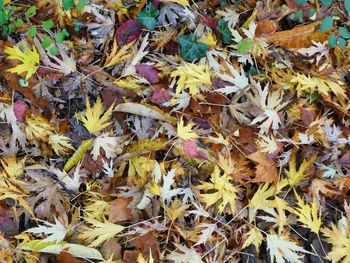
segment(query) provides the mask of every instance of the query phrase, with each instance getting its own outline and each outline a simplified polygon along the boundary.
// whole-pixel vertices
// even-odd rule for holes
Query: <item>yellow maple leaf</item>
[[[133,51],[132,53],[131,49],[135,41],[133,41],[124,46],[119,49],[118,50],[118,45],[116,40],[115,40],[111,51],[109,55],[107,55],[106,60],[105,67],[110,67],[122,62],[132,57],[133,55]]]
[[[328,258],[334,262],[350,262],[350,231],[349,222],[346,217],[342,217],[338,222],[338,226],[332,224],[331,229],[327,228],[323,228],[321,231],[326,238],[326,241],[332,246],[331,251],[327,253]]]
[[[313,232],[317,234],[319,231],[322,223],[321,219],[318,214],[318,209],[316,204],[314,200],[311,205],[306,204],[296,192],[295,190],[294,190],[296,198],[297,198],[297,203],[299,207],[296,208],[294,212],[298,217],[298,221],[302,223],[304,226],[308,228]]]
[[[288,178],[288,182],[290,186],[294,187],[297,184],[303,179],[310,175],[312,173],[306,173],[305,171],[315,162],[316,158],[316,154],[312,155],[309,159],[310,160],[303,160],[298,170],[296,170],[296,156],[297,148],[293,148],[289,163],[289,171],[285,170],[285,172]]]
[[[243,242],[242,249],[243,249],[247,247],[252,244],[254,245],[257,251],[259,251],[259,248],[262,243],[263,239],[264,240],[263,236],[258,228],[254,227],[250,230],[250,231],[246,233],[247,238],[244,243]]]
[[[236,210],[236,202],[237,196],[236,194],[238,191],[232,183],[232,178],[226,174],[221,175],[220,168],[216,165],[213,172],[211,175],[210,182],[201,181],[201,185],[196,186],[197,189],[202,190],[209,191],[209,193],[200,193],[199,196],[200,201],[206,203],[207,208],[217,203],[218,205],[218,209],[219,213],[223,213],[227,205],[229,205],[231,210],[232,214],[235,214]]]
[[[86,98],[86,111],[85,116],[81,115],[78,116],[78,119],[83,122],[84,125],[87,130],[92,134],[94,134],[102,130],[107,127],[112,123],[108,122],[112,113],[113,108],[114,104],[110,106],[108,110],[104,113],[102,104],[100,96],[98,97],[93,107],[91,108],[88,98]]]
[[[334,81],[329,79],[325,79],[317,77],[308,76],[298,73],[297,74],[297,75],[292,78],[290,82],[293,83],[297,83],[297,88],[298,96],[300,96],[301,95],[303,91],[308,91],[306,92],[312,93],[316,91],[326,96],[329,96],[329,92],[333,92],[338,98],[346,98],[345,89],[341,86],[344,84],[339,81]]]
[[[26,120],[27,125],[25,129],[28,139],[32,139],[35,138],[42,141],[47,141],[49,135],[55,132],[55,130],[53,126],[43,117],[39,115],[32,115],[34,116],[27,117]]]
[[[201,38],[196,41],[199,42],[200,42],[205,44],[212,48],[216,47],[217,41],[214,35],[210,32],[208,32],[206,36]]]
[[[198,135],[191,129],[193,128],[195,124],[193,123],[189,123],[189,124],[185,126],[184,123],[182,116],[180,120],[177,124],[177,133],[178,137],[179,137],[185,140],[192,140],[198,138]]]
[[[107,221],[103,222],[93,219],[86,219],[87,223],[92,225],[88,227],[85,227],[81,234],[80,233],[80,238],[89,242],[89,247],[97,247],[112,238],[116,235],[123,231],[125,227]]]
[[[18,47],[17,46],[11,47],[5,47],[4,49],[4,53],[9,54],[8,59],[13,59],[21,61],[22,63],[8,70],[9,72],[14,73],[20,74],[24,72],[27,72],[25,79],[28,80],[37,70],[39,66],[40,58],[38,53],[34,45],[32,46],[33,50],[33,51],[24,44],[22,42],[21,46],[23,50],[23,51]]]
[[[211,77],[208,65],[204,64],[205,65],[198,65],[190,63],[184,62],[183,66],[176,67],[178,68],[171,73],[171,77],[175,78],[178,77],[176,88],[176,94],[180,94],[181,90],[189,89],[189,93],[192,95],[195,95],[199,93],[199,88],[203,86],[211,86]]]
[[[26,210],[27,210],[32,217],[35,217],[33,212],[29,204],[24,198],[27,197],[27,193],[22,190],[13,184],[8,180],[4,179],[6,180],[0,180],[0,201],[2,201],[6,199],[10,199],[15,200],[16,204],[13,208],[16,215],[16,207],[17,203]]]
[[[131,158],[130,158],[129,162],[129,166],[127,182],[128,185],[134,185],[138,187],[143,187],[147,182],[150,178],[150,176],[152,173],[155,163],[155,161],[151,159],[147,158],[143,156],[139,156]]]
[[[21,175],[24,170],[25,166],[26,157],[22,158],[21,160],[17,161],[16,157],[3,157],[0,161],[2,166],[9,178],[14,178],[14,179]]]
[[[171,221],[175,221],[177,218],[181,217],[186,214],[187,209],[192,205],[187,205],[182,203],[179,199],[176,198],[169,207],[165,207],[165,210],[167,215]]]
[[[50,144],[57,155],[65,155],[69,153],[71,151],[69,150],[74,150],[74,148],[70,143],[71,139],[70,138],[63,135],[54,134],[50,134],[52,135],[49,135],[48,143]]]

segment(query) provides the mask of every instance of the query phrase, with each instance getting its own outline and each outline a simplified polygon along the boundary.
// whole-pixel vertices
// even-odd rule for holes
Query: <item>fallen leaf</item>
[[[256,152],[251,154],[247,156],[248,158],[249,159],[257,163],[255,174],[255,178],[251,181],[254,182],[273,183],[277,183],[279,176],[279,174],[275,164],[272,160],[265,155],[258,151]]]

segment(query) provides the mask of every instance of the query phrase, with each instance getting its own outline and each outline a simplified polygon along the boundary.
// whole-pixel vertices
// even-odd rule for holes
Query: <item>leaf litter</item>
[[[22,1],[0,0],[0,134],[0,262],[80,262],[131,263],[176,262],[180,263],[207,262],[350,262],[350,211],[348,194],[350,190],[349,49],[349,29],[350,1],[275,0],[253,1],[198,1],[176,0],[147,1],[91,0]]]

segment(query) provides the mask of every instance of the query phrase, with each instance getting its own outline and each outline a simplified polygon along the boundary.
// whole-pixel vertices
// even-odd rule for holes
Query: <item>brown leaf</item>
[[[123,262],[126,263],[137,263],[137,259],[139,252],[135,250],[125,250],[123,256]]]
[[[81,260],[77,258],[76,258],[69,253],[64,251],[62,251],[57,258],[57,262],[60,263],[83,263],[87,262],[85,260]]]
[[[309,192],[314,199],[318,200],[322,198],[322,196],[326,196],[327,197],[332,198],[336,196],[343,196],[344,194],[335,188],[333,184],[332,183],[321,179],[316,178],[314,179],[313,179],[309,187]]]
[[[274,162],[265,155],[258,151],[256,152],[251,154],[247,156],[249,159],[257,163],[255,175],[257,176],[251,181],[254,182],[274,183],[278,182],[279,174]]]
[[[148,232],[147,234],[140,236],[134,240],[135,246],[141,251],[144,256],[148,258],[150,252],[151,250],[152,256],[156,259],[158,259],[159,253],[159,244],[153,232]]]
[[[122,221],[126,221],[132,219],[132,215],[131,210],[128,206],[131,200],[129,197],[129,199],[125,199],[119,198],[110,202],[109,221],[113,223],[121,222]]]
[[[319,42],[323,42],[328,39],[329,34],[325,32],[321,32],[316,29],[321,23],[321,21],[317,21],[312,23],[289,30],[282,31],[271,34],[265,37],[267,41],[283,47],[290,48],[304,48],[308,47],[312,45],[312,41]]]
[[[257,23],[257,27],[255,33],[256,36],[267,35],[265,34],[270,34],[276,31],[277,28],[275,23],[274,22],[274,21],[267,19],[263,19],[265,20],[260,21]]]
[[[121,259],[122,256],[121,251],[121,247],[116,238],[112,238],[105,243],[104,244],[101,249],[101,252],[103,256],[105,259],[109,259],[112,255],[113,254],[112,260],[116,260]]]

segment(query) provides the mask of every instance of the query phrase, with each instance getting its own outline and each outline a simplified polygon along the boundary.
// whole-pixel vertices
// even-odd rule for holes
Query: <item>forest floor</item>
[[[124,0],[0,0],[0,262],[67,262],[143,263],[166,262],[174,263],[269,262],[350,262],[350,206],[348,202],[350,186],[350,114],[349,110],[350,0],[266,0],[260,1]]]

